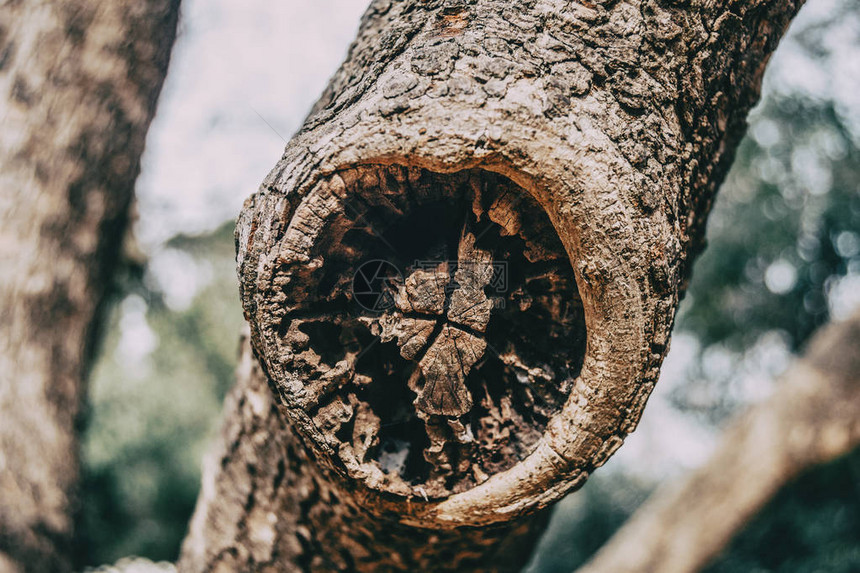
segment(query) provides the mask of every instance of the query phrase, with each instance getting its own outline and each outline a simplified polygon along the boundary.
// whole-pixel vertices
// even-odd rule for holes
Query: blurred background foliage
[[[211,233],[196,237],[178,236],[168,241],[162,254],[171,274],[186,275],[182,283],[194,282],[194,289],[166,297],[149,271],[129,266],[122,274],[117,294],[122,300],[112,311],[102,356],[93,372],[89,400],[89,421],[83,446],[83,484],[81,561],[89,565],[111,563],[124,556],[138,555],[157,560],[175,560],[200,487],[200,464],[206,445],[219,424],[222,399],[231,385],[238,351],[238,335],[243,324],[233,261],[233,222],[228,223]]]
[[[717,200],[708,227],[708,249],[697,261],[660,383],[637,430],[622,450],[578,492],[558,505],[550,527],[527,570],[531,572],[570,572],[601,546],[659,483],[705,460],[725,422],[741,409],[772,394],[775,379],[818,327],[834,317],[844,317],[860,303],[860,4],[854,0],[810,0],[775,56],[766,77],[763,99],[750,117],[750,128]],[[128,263],[119,274],[105,341],[92,375],[88,421],[83,447],[84,484],[79,552],[80,565],[98,565],[130,555],[175,560],[199,489],[201,456],[219,424],[220,404],[231,384],[242,323],[233,259],[232,221],[192,236],[150,228],[159,213],[147,215],[147,188],[138,190],[144,213],[137,227],[139,235],[161,237],[136,249],[130,239]],[[709,568],[708,572],[847,572],[860,570],[860,451],[808,472],[784,489]],[[355,29],[352,13],[343,16],[343,48]],[[167,117],[181,89],[166,90]],[[296,126],[301,116],[295,113],[274,127]],[[331,63],[323,63],[331,70],[341,53],[334,49]],[[166,137],[158,133],[150,137],[150,146]],[[284,144],[268,132],[275,150]],[[192,20],[196,5],[192,2],[185,17]],[[253,186],[233,192],[241,198]]]

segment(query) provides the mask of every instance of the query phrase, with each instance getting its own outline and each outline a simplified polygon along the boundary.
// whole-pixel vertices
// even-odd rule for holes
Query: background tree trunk
[[[580,569],[579,573],[657,571],[669,573],[694,572],[707,564],[780,488],[806,468],[845,455],[860,443],[860,312],[848,320],[827,326],[813,338],[805,354],[781,377],[776,394],[770,399],[752,408],[729,427],[723,436],[721,445],[708,462],[681,482],[668,484],[652,496],[590,562]]]
[[[649,1],[576,3],[548,0],[457,0],[372,2],[346,61],[279,162],[243,210],[236,234],[243,305],[251,327],[250,340],[278,407],[263,399],[260,381],[239,387],[228,407],[219,458],[207,467],[204,492],[180,564],[184,570],[269,570],[501,568],[493,556],[516,534],[519,548],[528,545],[530,520],[542,521],[541,511],[579,485],[616,450],[635,426],[658,374],[693,258],[702,247],[704,220],[745,126],[745,114],[756,100],[765,63],[800,2],[723,1],[690,7]],[[506,268],[508,281],[498,290],[496,267]]]
[[[63,571],[70,570],[78,463],[77,432],[85,378],[93,350],[100,315],[129,218],[129,207],[145,138],[167,67],[178,19],[178,0],[92,2],[83,0],[32,0],[0,3],[0,86],[5,97],[0,145],[0,373],[0,571]]]

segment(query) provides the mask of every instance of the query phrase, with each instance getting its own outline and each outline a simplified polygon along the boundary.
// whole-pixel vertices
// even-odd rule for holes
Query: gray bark
[[[717,450],[707,463],[677,484],[669,484],[655,493],[579,573],[616,573],[658,571],[668,573],[682,573],[698,571],[707,564],[783,485],[810,466],[826,462],[848,453],[860,444],[860,312],[848,320],[827,326],[813,338],[806,352],[779,380],[777,393],[768,400],[750,409],[727,429]]]
[[[208,466],[204,492],[180,563],[182,570],[339,570],[493,568],[502,540],[525,547],[548,506],[577,487],[616,450],[635,426],[657,377],[692,260],[702,247],[704,221],[759,91],[764,64],[800,3],[766,0],[720,1],[694,6],[646,1],[575,3],[556,0],[468,0],[377,2],[372,2],[346,61],[279,162],[242,211],[236,233],[242,302],[251,328],[250,341],[278,407],[247,411],[262,400],[247,394],[228,409],[219,462]],[[353,278],[365,262],[384,258],[397,269],[382,285],[384,305],[368,311],[355,292]],[[507,263],[511,284],[494,293],[493,262]],[[298,462],[273,472],[279,446]],[[311,485],[286,487],[295,479]]]
[[[70,570],[78,461],[77,433],[85,377],[92,353],[100,314],[122,243],[145,137],[165,73],[177,23],[178,1],[108,2],[30,0],[0,2],[0,90],[5,98],[0,143],[0,413],[0,571],[61,571]]]

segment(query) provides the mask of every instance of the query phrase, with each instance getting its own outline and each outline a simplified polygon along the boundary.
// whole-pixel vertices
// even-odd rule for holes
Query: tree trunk
[[[702,247],[704,220],[758,95],[764,65],[800,2],[720,1],[694,7],[649,1],[582,3],[542,0],[374,1],[369,8],[346,61],[279,162],[243,210],[236,233],[242,299],[254,348],[278,408],[241,387],[228,412],[221,461],[209,466],[193,527],[180,564],[184,570],[472,569],[518,568],[521,560],[493,561],[505,541],[525,551],[547,506],[577,487],[616,450],[635,426],[658,374],[692,259]]]
[[[826,462],[849,452],[860,444],[860,312],[848,320],[828,326],[814,337],[806,353],[781,377],[777,393],[769,400],[754,407],[732,424],[724,434],[720,447],[707,463],[678,484],[670,484],[655,493],[579,573],[658,571],[668,573],[694,572],[706,565],[782,486],[809,466]]]
[[[100,313],[119,254],[146,133],[166,71],[178,15],[178,0],[114,1],[110,2],[27,0],[0,4],[0,85],[6,98],[0,141],[0,369],[3,377],[0,387],[0,571],[63,571],[70,570],[78,461],[77,428],[85,378],[93,348]]]

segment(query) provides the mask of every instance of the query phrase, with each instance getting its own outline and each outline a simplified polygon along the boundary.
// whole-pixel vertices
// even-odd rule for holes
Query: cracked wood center
[[[581,366],[586,342],[583,311],[569,259],[545,213],[528,193],[503,177],[479,169],[446,174],[397,165],[357,167],[328,177],[298,206],[282,239],[278,267],[268,287],[266,321],[262,333],[281,360],[272,375],[298,426],[349,475],[359,476],[371,488],[401,495],[440,498],[469,489],[524,459],[533,449],[553,415],[563,406]]]
[[[465,383],[467,376],[474,365],[483,358],[488,345],[484,337],[494,303],[485,292],[495,274],[491,252],[475,248],[476,236],[464,228],[460,238],[456,261],[441,261],[435,269],[415,269],[397,289],[395,296],[396,311],[380,322],[381,330],[378,334],[384,343],[395,339],[404,359],[417,361],[417,366],[410,377],[408,385],[418,395],[415,404],[420,414],[458,417],[468,413],[473,408],[473,398]]]

